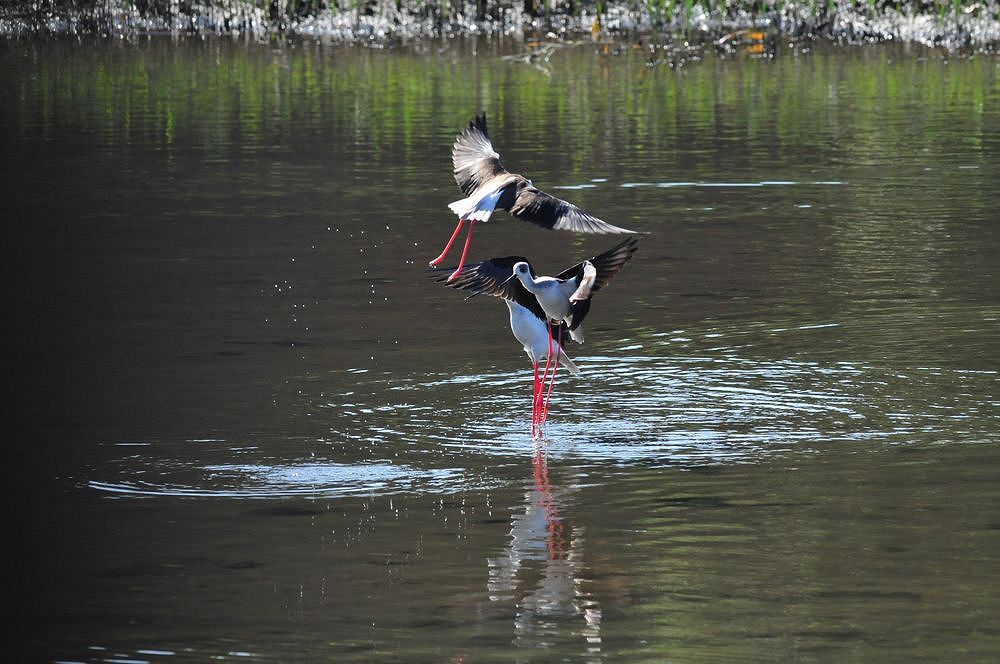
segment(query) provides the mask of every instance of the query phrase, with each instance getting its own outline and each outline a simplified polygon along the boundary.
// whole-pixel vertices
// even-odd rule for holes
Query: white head
[[[514,264],[512,270],[512,277],[518,278],[523,283],[527,283],[532,280],[531,271],[528,263],[521,261]]]
[[[529,290],[532,288],[535,281],[531,273],[531,270],[527,262],[519,261],[512,266],[512,273],[498,286],[503,287],[516,278]]]

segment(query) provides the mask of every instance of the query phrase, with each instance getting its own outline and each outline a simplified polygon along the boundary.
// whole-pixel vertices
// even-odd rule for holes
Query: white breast
[[[550,320],[563,320],[569,315],[570,307],[569,297],[576,290],[572,282],[563,282],[551,277],[541,277],[531,283],[525,283],[526,288],[535,295],[542,309]]]
[[[509,300],[504,300],[509,308],[511,329],[515,337],[522,345],[532,362],[538,362],[547,356],[548,348],[548,337],[546,325],[529,310],[517,303]]]

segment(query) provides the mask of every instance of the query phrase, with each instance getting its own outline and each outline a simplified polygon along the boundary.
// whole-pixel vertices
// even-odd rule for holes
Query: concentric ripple
[[[901,372],[848,362],[825,364],[790,359],[771,361],[729,356],[680,357],[646,356],[631,354],[579,356],[577,360],[584,372],[582,377],[558,376],[545,435],[552,455],[588,462],[710,462],[743,461],[791,449],[862,440],[895,444],[931,439],[944,440],[960,435],[966,441],[989,436],[980,419],[967,417],[978,405],[949,389],[955,381],[996,383],[998,377],[991,372],[961,374],[932,366]],[[360,420],[364,425],[345,434],[359,442],[394,448],[422,441],[439,446],[441,454],[498,457],[522,456],[529,447],[530,371],[494,372],[472,375],[386,380],[381,391],[374,385],[368,392],[383,400],[377,418]],[[894,397],[894,390],[906,383],[910,393],[905,403]],[[913,400],[912,382],[924,385],[921,400]],[[346,404],[331,401],[322,407],[333,412],[344,408]]]

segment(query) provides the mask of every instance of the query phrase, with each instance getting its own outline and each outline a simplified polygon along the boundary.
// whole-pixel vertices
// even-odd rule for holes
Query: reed
[[[563,31],[589,31],[595,23],[610,32],[687,30],[697,14],[699,28],[722,33],[738,24],[780,25],[795,33],[861,40],[908,39],[930,43],[968,43],[975,40],[995,46],[1000,42],[1000,0],[15,0],[0,3],[0,33],[44,31],[88,32],[141,31],[262,33],[302,32],[342,39],[371,39],[373,35],[415,37],[466,32],[507,31],[558,25]],[[924,29],[927,34],[912,34],[913,16],[933,19]],[[850,33],[833,34],[836,28]]]

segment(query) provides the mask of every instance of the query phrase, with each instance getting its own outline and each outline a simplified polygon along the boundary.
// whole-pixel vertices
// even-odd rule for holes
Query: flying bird
[[[459,265],[449,277],[449,281],[456,279],[464,265],[475,223],[488,221],[496,209],[505,210],[515,217],[549,229],[598,234],[626,234],[634,231],[609,224],[573,204],[541,191],[528,179],[521,175],[511,173],[505,169],[488,136],[485,113],[475,117],[456,138],[452,153],[454,177],[465,197],[448,205],[460,220],[441,254],[429,263],[432,267],[439,265],[447,256],[465,221],[469,221],[469,228]]]

